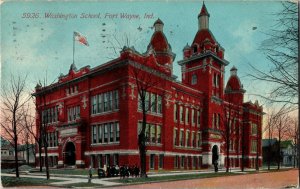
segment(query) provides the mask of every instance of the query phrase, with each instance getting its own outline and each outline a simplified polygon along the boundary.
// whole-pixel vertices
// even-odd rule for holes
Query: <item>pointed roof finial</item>
[[[210,16],[205,5],[204,0],[203,3],[199,16],[208,16],[209,17]]]
[[[159,17],[154,23],[154,24],[155,31],[163,31],[163,28],[164,24]]]

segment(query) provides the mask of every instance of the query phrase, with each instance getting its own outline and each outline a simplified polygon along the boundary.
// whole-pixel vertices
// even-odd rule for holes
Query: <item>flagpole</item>
[[[73,31],[73,63],[74,65],[74,61],[75,47],[75,35]]]

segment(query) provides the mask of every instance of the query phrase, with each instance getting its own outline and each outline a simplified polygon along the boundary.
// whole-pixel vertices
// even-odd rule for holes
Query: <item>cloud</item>
[[[259,28],[257,23],[256,23],[252,20],[244,20],[238,27],[238,28],[232,30],[232,35],[235,42],[234,49],[235,50],[241,53],[248,53],[246,54],[253,52],[256,48],[256,46],[254,40],[254,36],[255,30],[254,32],[253,27],[257,27]]]

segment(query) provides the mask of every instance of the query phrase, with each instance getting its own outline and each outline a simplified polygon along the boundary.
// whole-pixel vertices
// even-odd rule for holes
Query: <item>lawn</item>
[[[88,176],[88,170],[86,169],[50,169],[50,175],[53,174],[57,174],[72,175],[84,175]],[[34,169],[29,172],[41,173],[39,171],[39,170],[40,169]],[[43,173],[45,173],[45,169],[43,169]],[[94,170],[94,174],[96,174],[96,170]]]
[[[43,186],[41,185],[45,186],[48,185],[53,182],[56,182],[57,180],[38,179],[34,178],[25,178],[23,177],[19,178],[13,177],[1,176],[2,186],[5,187],[25,186],[38,186],[36,185]]]
[[[202,173],[198,174],[192,174],[178,175],[162,176],[143,178],[128,178],[116,180],[116,182],[125,183],[140,183],[157,182],[169,181],[182,180],[194,179],[205,178],[209,178],[216,177],[227,176],[236,175],[236,173]]]
[[[63,185],[63,187],[71,188],[76,187],[80,188],[89,187],[95,188],[104,186],[100,184],[90,183],[86,183],[86,182],[84,183],[76,183],[67,185]]]

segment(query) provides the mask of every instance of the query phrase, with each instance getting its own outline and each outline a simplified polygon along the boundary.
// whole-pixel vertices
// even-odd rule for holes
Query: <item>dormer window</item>
[[[193,85],[197,84],[197,76],[198,75],[194,74],[192,76],[191,84]]]
[[[196,45],[193,47],[193,53],[197,53],[198,49]]]

